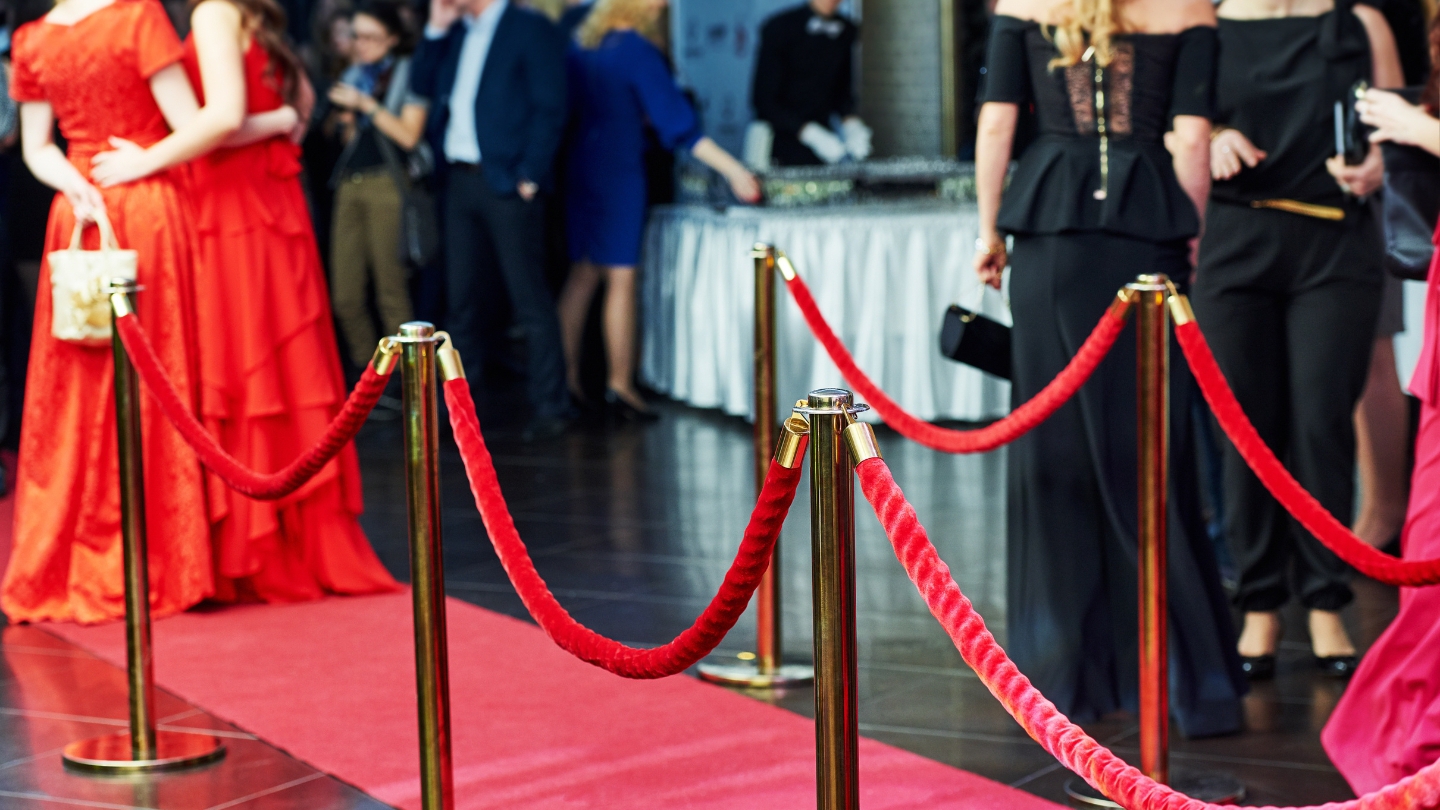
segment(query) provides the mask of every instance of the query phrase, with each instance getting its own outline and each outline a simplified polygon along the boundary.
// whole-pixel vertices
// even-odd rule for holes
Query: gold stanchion
[[[860,409],[853,406],[850,391],[825,388],[811,393],[804,411],[810,416],[812,569],[817,759],[817,810],[856,810],[858,806],[858,744],[857,655],[855,597],[854,457],[842,435]]]
[[[106,774],[138,773],[194,767],[217,760],[226,753],[222,741],[208,734],[156,730],[150,615],[142,437],[139,396],[139,382],[116,329],[112,331],[112,344],[119,466],[126,633],[129,731],[80,741],[66,747],[61,756],[66,767]],[[129,296],[140,289],[132,280],[111,278],[108,289],[114,318],[134,312]]]
[[[1140,769],[1148,777],[1199,800],[1221,804],[1239,802],[1245,795],[1244,785],[1227,773],[1184,770],[1172,774],[1169,759],[1168,575],[1167,544],[1170,395],[1169,330],[1167,307],[1175,287],[1165,275],[1142,275],[1125,289],[1135,297],[1137,340],[1137,398],[1138,458],[1139,731]],[[1120,807],[1085,784],[1076,779],[1066,786],[1073,802],[1087,806]]]
[[[422,803],[423,810],[452,810],[454,805],[449,702],[448,657],[439,482],[438,413],[436,399],[437,344],[443,339],[430,323],[414,322],[401,325],[399,336],[390,340],[401,345],[407,498],[410,547],[419,724]]]
[[[755,653],[741,653],[739,662],[703,663],[698,667],[700,678],[715,683],[752,688],[782,688],[810,683],[814,678],[813,667],[783,664],[781,550],[777,541],[769,566],[756,590],[757,640]],[[754,246],[752,254],[755,273],[754,336],[754,449],[756,493],[762,489],[776,443],[777,417],[776,394],[776,272],[778,252],[773,246],[761,243]]]

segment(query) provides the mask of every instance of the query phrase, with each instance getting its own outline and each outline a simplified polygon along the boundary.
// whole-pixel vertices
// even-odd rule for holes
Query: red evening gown
[[[1440,759],[1440,587],[1400,589],[1400,613],[1365,656],[1322,733],[1323,747],[1356,793],[1362,795],[1397,781]],[[1440,253],[1438,249],[1429,273],[1423,351],[1409,388],[1422,402],[1409,509],[1402,537],[1403,557],[1411,560],[1440,558]],[[1440,228],[1437,224],[1436,243],[1440,246]]]
[[[124,615],[112,355],[108,347],[91,347],[58,341],[51,336],[52,310],[48,267],[41,265],[25,400],[12,553],[0,593],[0,606],[12,621],[71,620],[92,624]],[[87,176],[91,159],[115,135],[147,146],[165,137],[169,131],[147,82],[154,73],[181,60],[182,47],[158,0],[118,0],[70,26],[36,20],[14,33],[12,95],[19,102],[49,101],[68,144],[70,161]],[[164,174],[102,192],[121,247],[138,250],[138,313],[179,390],[198,400],[193,302],[192,237],[174,176]],[[203,478],[195,456],[148,398],[141,396],[151,605],[155,616],[179,612],[212,594],[213,582]],[[48,217],[46,252],[69,244],[75,220],[67,199],[56,194]],[[86,230],[86,248],[98,247],[96,228]]]
[[[299,181],[299,148],[283,136],[236,148],[222,148],[192,163],[197,236],[196,310],[200,336],[201,408],[205,424],[227,451],[255,470],[270,472],[282,468],[317,441],[346,398],[325,284],[308,210]],[[399,587],[377,558],[357,520],[363,506],[358,462],[353,447],[348,447],[297,493],[279,502],[261,502],[232,492],[215,476],[207,477],[218,600],[285,602],[315,599],[327,593],[356,594],[390,591]],[[254,42],[243,56],[249,114],[274,110],[284,103],[266,51]],[[186,41],[183,62],[198,95],[204,95],[193,39]]]

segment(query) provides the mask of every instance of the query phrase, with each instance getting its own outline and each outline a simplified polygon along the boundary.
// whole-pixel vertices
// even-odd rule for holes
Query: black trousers
[[[483,336],[484,320],[495,302],[487,299],[499,294],[507,295],[517,322],[526,335],[528,359],[528,396],[536,415],[544,417],[566,415],[570,409],[558,319],[552,294],[546,280],[544,202],[540,198],[528,203],[516,194],[502,195],[491,189],[480,170],[452,165],[447,174],[444,213],[444,238],[447,291],[447,329],[470,370],[481,371],[487,346]]]
[[[1346,525],[1352,520],[1355,454],[1353,414],[1368,374],[1382,289],[1381,244],[1374,220],[1365,209],[1340,224],[1278,211],[1211,202],[1193,297],[1197,318],[1237,398],[1262,437],[1306,489]],[[1351,601],[1350,568],[1309,534],[1274,500],[1227,440],[1224,464],[1226,533],[1239,570],[1238,606],[1245,611],[1276,611],[1295,593],[1308,609],[1337,610]]]
[[[1131,324],[1074,400],[1008,449],[1007,648],[1017,665],[1064,713],[1083,723],[1120,709],[1138,709],[1138,532],[1136,338]],[[1232,618],[1201,513],[1189,402],[1194,395],[1193,383],[1177,350],[1172,352],[1170,509],[1168,518],[1171,708],[1181,732],[1194,738],[1238,731],[1245,683],[1239,664]],[[1010,282],[1014,362],[1012,400],[1017,405],[1031,398],[1064,368],[1121,288],[1142,273],[1165,273],[1181,281],[1190,273],[1185,244],[1158,244],[1101,233],[1016,237]]]

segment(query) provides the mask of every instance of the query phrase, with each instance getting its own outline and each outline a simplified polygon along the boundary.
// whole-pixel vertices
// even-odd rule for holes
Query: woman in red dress
[[[1331,759],[1355,791],[1362,795],[1397,781],[1440,759],[1440,608],[1440,586],[1401,589],[1399,615],[1367,653],[1322,733],[1322,742]],[[1402,537],[1403,557],[1415,560],[1440,558],[1440,251],[1438,247],[1429,272],[1423,351],[1409,388],[1422,402],[1409,509]],[[1395,94],[1372,90],[1359,106],[1365,122],[1378,128],[1372,140],[1387,140],[1419,147],[1440,156],[1440,20],[1438,16],[1430,27],[1431,62],[1436,66],[1420,106],[1411,105]],[[1438,222],[1434,241],[1440,247],[1440,226]]]
[[[78,216],[88,219],[103,211],[113,225],[121,247],[138,251],[138,282],[146,288],[135,300],[168,373],[184,393],[198,400],[191,235],[175,178],[165,172],[126,186],[99,191],[88,180],[92,158],[112,135],[149,146],[167,137],[170,123],[194,104],[181,63],[182,47],[158,0],[64,0],[44,18],[19,28],[14,34],[12,96],[20,103],[24,158],[35,176],[58,191],[50,212],[46,238],[47,252],[68,246]],[[0,605],[11,621],[72,620],[91,624],[123,616],[121,544],[112,358],[109,349],[59,341],[53,337],[49,268],[41,265],[21,441],[13,547],[0,594]],[[142,403],[152,610],[156,616],[179,612],[212,594],[213,585],[203,480],[196,458],[158,410]],[[68,156],[57,147],[51,135],[56,121],[69,144]],[[177,143],[181,151],[204,143],[201,132]],[[85,247],[96,249],[99,237],[93,227],[86,232]]]
[[[192,163],[197,235],[195,298],[199,339],[201,410],[205,424],[226,450],[253,469],[269,472],[283,467],[318,440],[346,397],[326,289],[307,206],[299,181],[299,148],[284,130],[295,129],[307,89],[299,63],[283,44],[284,14],[274,0],[204,0],[193,5],[191,37],[185,43],[183,64],[203,104],[192,123],[175,131],[176,139],[211,118],[246,122],[229,144],[259,138],[245,145],[223,147]],[[351,446],[297,493],[279,502],[259,502],[237,494],[211,475],[208,488],[217,600],[281,602],[314,599],[328,593],[355,594],[391,591],[398,587],[374,553],[357,520],[363,508],[358,463]],[[119,186],[175,165],[177,155],[163,143],[147,148],[117,140],[116,151],[97,156],[94,176],[102,186]]]

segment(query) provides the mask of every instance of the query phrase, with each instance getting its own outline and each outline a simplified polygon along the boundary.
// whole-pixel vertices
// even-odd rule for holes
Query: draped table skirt
[[[735,208],[724,211],[695,206],[656,206],[647,229],[640,281],[642,333],[641,378],[648,387],[688,404],[753,419],[752,370],[754,292],[751,247],[757,242],[771,243],[786,252],[809,284],[825,316],[871,378],[905,408],[923,419],[979,421],[997,418],[1009,412],[1009,384],[940,356],[938,338],[945,308],[956,302],[1008,324],[1009,314],[1001,295],[981,292],[970,265],[979,222],[974,203],[923,202],[857,205],[790,210]],[[839,372],[815,340],[783,288],[777,287],[777,385],[782,406],[818,388],[844,385]]]

